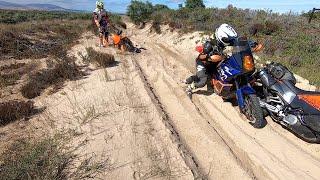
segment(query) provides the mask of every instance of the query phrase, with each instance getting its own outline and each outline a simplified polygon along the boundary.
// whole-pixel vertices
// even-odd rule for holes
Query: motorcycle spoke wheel
[[[267,122],[266,121],[263,115],[263,112],[260,106],[260,104],[258,99],[255,94],[254,96],[253,94],[245,97],[245,106],[243,110],[243,113],[250,122],[250,124],[256,128],[261,128],[265,126]]]

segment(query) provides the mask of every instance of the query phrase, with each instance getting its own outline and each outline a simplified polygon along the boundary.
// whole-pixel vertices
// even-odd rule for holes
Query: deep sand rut
[[[84,79],[73,82],[69,82],[63,90],[45,99],[41,103],[47,106],[46,112],[42,114],[43,119],[51,118],[56,124],[57,128],[73,129],[78,135],[74,143],[85,142],[83,146],[79,149],[79,153],[84,155],[94,153],[97,160],[107,162],[107,170],[98,176],[103,179],[193,179],[196,174],[200,175],[194,162],[187,161],[188,152],[181,148],[181,144],[178,138],[174,136],[174,131],[167,128],[163,122],[165,119],[157,104],[155,104],[147,89],[138,69],[130,58],[126,59],[122,56],[116,55],[116,59],[121,62],[114,67],[92,71],[90,75]],[[85,47],[95,47],[95,38],[92,34],[89,39],[84,38],[79,45],[73,48],[74,54],[78,52],[85,52]],[[117,54],[113,48],[101,49],[107,53]]]
[[[133,57],[144,73],[174,124],[185,144],[188,145],[203,172],[212,172],[211,177],[226,178],[239,178],[243,173],[238,167],[246,170],[248,174],[260,179],[319,179],[320,175],[320,147],[316,144],[309,144],[299,139],[289,132],[277,124],[269,120],[269,125],[262,129],[255,129],[248,124],[243,116],[239,114],[238,109],[230,104],[223,102],[221,98],[215,95],[208,95],[202,90],[196,92],[192,103],[185,95],[181,81],[191,73],[190,71],[196,54],[193,52],[195,44],[197,33],[181,36],[164,29],[163,34],[159,35],[149,33],[149,26],[141,30],[136,29],[131,25],[127,34],[136,42],[147,49],[141,54]],[[310,89],[307,85],[303,87]]]

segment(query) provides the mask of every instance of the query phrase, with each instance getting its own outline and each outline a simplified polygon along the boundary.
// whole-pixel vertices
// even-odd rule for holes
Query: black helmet
[[[203,51],[205,54],[209,54],[213,49],[213,47],[210,41],[206,41],[203,46]]]

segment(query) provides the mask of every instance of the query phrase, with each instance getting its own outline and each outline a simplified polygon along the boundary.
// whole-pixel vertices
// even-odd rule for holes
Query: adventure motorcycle
[[[256,73],[257,83],[261,85],[256,87],[259,94],[261,107],[265,109],[272,119],[293,131],[297,136],[309,142],[316,143],[320,142],[320,92],[305,91],[300,89],[295,86],[296,81],[292,73],[286,68],[280,64],[272,63],[261,69]]]
[[[111,37],[115,46],[116,47],[122,51],[127,51],[135,53],[141,53],[141,49],[142,49],[146,50],[143,48],[138,48],[134,46],[131,40],[127,37],[122,35],[122,31],[115,28],[116,33],[112,33]]]
[[[211,83],[213,87],[216,94],[220,95],[224,99],[231,99],[236,97],[237,103],[239,107],[241,112],[246,116],[250,123],[256,128],[261,128],[265,126],[266,122],[265,117],[264,119],[262,108],[260,107],[259,100],[256,95],[255,90],[251,87],[250,83],[252,75],[255,71],[255,66],[250,43],[246,38],[235,38],[232,43],[232,51],[225,60],[218,64],[216,73],[213,74]],[[213,55],[212,59],[220,55]]]

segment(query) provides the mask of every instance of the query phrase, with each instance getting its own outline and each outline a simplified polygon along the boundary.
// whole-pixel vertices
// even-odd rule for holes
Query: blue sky
[[[270,9],[276,12],[285,13],[291,10],[295,12],[307,11],[315,7],[320,8],[320,0],[204,0],[206,6],[211,7],[215,7],[224,8],[231,4],[236,7],[242,8],[259,9]],[[8,2],[24,4],[31,3],[48,3],[58,5],[67,8],[82,10],[90,10],[94,9],[95,4],[95,0],[12,0]],[[106,9],[113,12],[125,12],[128,4],[130,3],[130,0],[104,0],[106,5]],[[179,3],[183,3],[185,0],[148,0],[154,4],[165,4],[172,8],[177,8]]]

